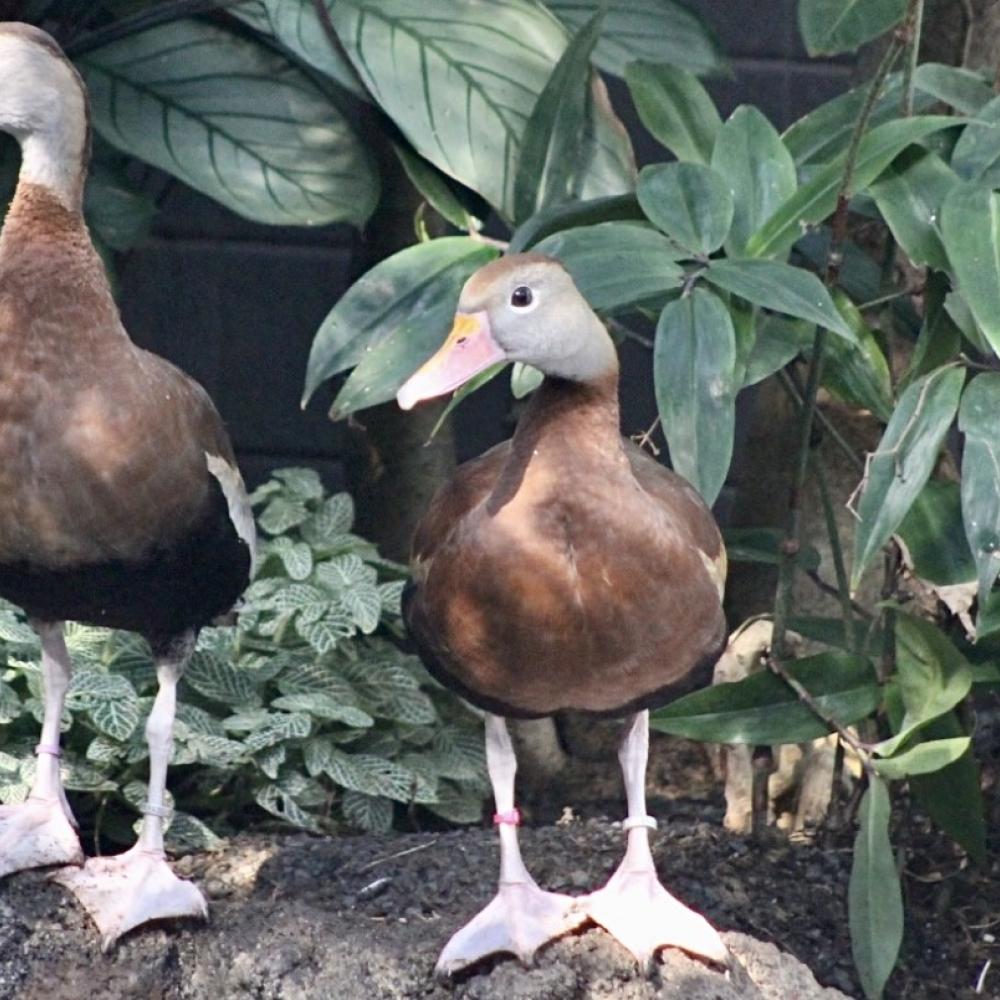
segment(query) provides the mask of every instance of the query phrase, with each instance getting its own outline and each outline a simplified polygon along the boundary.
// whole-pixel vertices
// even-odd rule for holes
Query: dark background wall
[[[332,488],[343,486],[350,436],[345,425],[331,423],[325,414],[333,395],[332,386],[319,393],[304,413],[298,406],[311,339],[325,314],[363,268],[366,236],[341,225],[307,229],[267,227],[246,222],[178,184],[166,180],[161,213],[150,239],[120,260],[119,271],[122,307],[127,328],[139,343],[168,357],[204,384],[227,421],[248,481],[257,482],[273,467],[304,462],[318,467]],[[732,63],[733,77],[707,82],[724,118],[740,103],[756,103],[779,129],[848,86],[851,63],[807,60],[795,24],[795,0],[697,0],[692,5],[711,23]],[[461,406],[456,418],[460,458],[476,453],[510,433],[510,398],[501,379]],[[655,416],[647,353],[637,345],[623,348],[624,422],[626,433],[641,431]],[[611,80],[612,100],[631,131],[640,165],[666,156],[638,122],[622,82]],[[363,134],[365,121],[355,123]]]

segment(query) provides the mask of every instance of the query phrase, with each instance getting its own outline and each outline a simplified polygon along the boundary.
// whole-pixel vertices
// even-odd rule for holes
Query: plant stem
[[[904,117],[912,116],[914,108],[914,76],[918,61],[923,19],[924,0],[909,0],[906,16],[903,23],[903,32],[908,48],[906,61],[903,73],[903,88],[902,113]]]
[[[849,648],[852,653],[858,652],[857,639],[854,624],[847,572],[843,552],[831,497],[828,478],[821,457],[814,455],[813,467],[816,475],[833,560],[837,583],[837,591],[840,602]]]

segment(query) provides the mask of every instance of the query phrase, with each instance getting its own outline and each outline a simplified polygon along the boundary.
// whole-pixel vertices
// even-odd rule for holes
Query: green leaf
[[[393,148],[409,180],[436,212],[458,229],[478,228],[482,220],[473,216],[457,195],[453,187],[453,181],[402,142],[393,143]]]
[[[696,740],[755,745],[801,742],[828,735],[828,728],[779,677],[763,670],[737,682],[718,684],[686,696],[651,714],[650,725],[655,729]],[[847,726],[871,714],[880,702],[880,692],[876,677],[867,659],[832,650],[789,664],[788,672],[806,688],[823,711]]]
[[[381,597],[374,584],[367,584],[363,583],[352,586],[341,595],[341,600],[344,606],[352,616],[354,623],[363,634],[370,634],[379,626],[382,604]]]
[[[957,409],[964,378],[964,372],[956,366],[938,369],[912,383],[902,395],[877,449],[871,455],[858,508],[859,524],[856,532],[850,588],[855,589],[866,566],[896,529],[929,478],[938,456],[938,452]]]
[[[992,75],[980,70],[972,70],[939,63],[923,63],[917,67],[914,76],[914,84],[917,89],[937,101],[942,101],[963,115],[979,115],[984,106],[994,97],[992,86]]]
[[[233,666],[215,654],[199,650],[192,657],[184,673],[184,681],[205,697],[228,707],[237,706],[245,706],[254,707],[260,703],[250,674]]]
[[[995,353],[1000,354],[1000,195],[981,185],[965,182],[954,186],[944,201],[941,216],[942,233],[959,291],[971,310],[979,327]]]
[[[916,576],[938,586],[950,586],[969,582],[976,578],[976,568],[965,535],[957,530],[962,515],[959,484],[952,482],[932,479],[927,482],[898,528],[897,533],[906,548],[908,562]]]
[[[273,535],[279,535],[300,524],[310,516],[308,510],[302,501],[279,495],[270,501],[267,506],[257,518],[258,525],[267,533]]]
[[[544,374],[532,366],[517,362],[512,365],[511,380],[511,392],[514,398],[519,400],[525,398],[537,389],[544,379]]]
[[[353,728],[370,728],[374,723],[373,717],[355,706],[342,704],[330,695],[320,691],[283,695],[271,701],[271,706],[284,712],[306,713],[325,720],[340,722]]]
[[[814,342],[814,327],[800,320],[789,320],[777,315],[766,315],[758,324],[757,333],[747,359],[743,380],[743,388],[756,384],[782,368]]]
[[[759,259],[745,259],[737,260],[722,259],[710,261],[704,277],[718,287],[765,308],[820,325],[855,344],[857,336],[837,310],[827,290],[813,273],[781,262]]]
[[[119,682],[114,696],[94,700],[88,711],[88,715],[96,728],[114,740],[125,741],[132,733],[138,724],[140,717],[140,706],[137,694],[127,679],[119,675],[109,675]]]
[[[885,984],[896,962],[903,933],[903,905],[899,877],[889,836],[891,806],[887,788],[879,778],[872,777],[861,802],[859,813],[859,831],[855,841],[852,867],[848,890],[848,907],[852,952],[859,977],[869,1000],[880,998]]]
[[[720,247],[729,231],[733,218],[733,201],[726,181],[711,168],[692,163],[668,163],[645,167],[641,173],[637,193],[641,206],[651,222],[682,246],[695,254],[706,255]]]
[[[970,749],[971,741],[970,736],[933,740],[919,743],[913,748],[897,753],[891,758],[874,760],[874,765],[880,776],[888,780],[900,780],[909,776],[925,774],[940,770],[957,760]]]
[[[916,732],[930,722],[946,713],[968,695],[972,682],[969,663],[933,622],[897,613],[896,630],[897,683],[904,708],[904,714],[893,737],[881,742],[875,749],[882,757],[892,756]]]
[[[966,126],[955,145],[950,162],[955,173],[964,180],[980,182],[985,187],[994,188],[1000,185],[1000,97],[996,97],[976,112],[976,118]]]
[[[84,197],[84,211],[89,227],[104,244],[117,251],[128,251],[145,237],[157,212],[157,207],[152,198],[135,188],[130,182],[123,169],[116,169],[106,162],[94,159],[89,169]]]
[[[228,5],[225,11],[272,38],[312,67],[335,81],[357,97],[368,99],[367,92],[350,62],[343,54],[341,49],[328,38],[312,0],[241,0],[240,3]],[[332,6],[334,0],[328,0],[327,6]]]
[[[316,334],[308,361],[303,402],[307,402],[319,385],[329,377],[370,358],[375,350],[398,338],[400,332],[426,331],[429,326],[433,345],[443,339],[452,316],[461,286],[472,272],[496,256],[496,251],[466,237],[446,237],[411,246],[382,261],[355,282],[327,315]],[[431,352],[425,345],[419,356],[413,358],[411,372]]]
[[[514,186],[514,218],[522,220],[547,207],[568,200],[579,187],[579,172],[587,166],[580,154],[584,138],[590,82],[592,73],[590,58],[601,29],[602,13],[598,12],[581,26],[560,57],[536,102],[524,129]]]
[[[964,390],[959,415],[959,426],[966,438],[962,462],[961,505],[966,535],[977,569],[980,607],[985,606],[990,591],[1000,572],[1000,441],[998,437],[998,416],[1000,412],[1000,374],[989,372],[977,375]]]
[[[16,691],[7,683],[0,681],[0,725],[8,725],[22,714],[23,709],[21,700]]]
[[[736,360],[734,330],[728,311],[714,293],[696,287],[690,295],[669,303],[662,311],[656,330],[653,362],[656,399],[673,467],[697,489],[708,505],[714,503],[724,482],[731,460],[734,435],[736,386],[733,377]]]
[[[278,52],[208,22],[182,18],[112,42],[84,55],[79,64],[88,85],[95,126],[112,145],[160,167],[245,217],[264,223],[310,225],[341,221],[364,224],[378,199],[378,183],[366,151],[342,114],[313,81]]]
[[[571,28],[577,29],[596,11],[605,10],[605,18],[600,38],[595,51],[595,60],[602,70],[618,76],[624,76],[630,63],[642,59],[669,64],[700,75],[720,72],[726,68],[725,59],[715,39],[704,23],[694,12],[671,0],[546,0],[546,6]]]
[[[393,813],[393,805],[391,800],[383,796],[373,796],[350,790],[346,790],[341,801],[341,809],[345,819],[354,827],[372,833],[387,833],[392,829]]]
[[[213,851],[221,849],[225,843],[208,826],[195,816],[181,811],[175,811],[170,819],[169,827],[165,832],[165,840],[172,850],[182,852],[205,851]]]
[[[286,713],[271,713],[266,723],[249,734],[243,741],[245,749],[251,753],[256,753],[289,741],[309,737],[312,727],[312,720],[305,713]]]
[[[626,67],[626,78],[631,95],[643,124],[654,137],[680,160],[704,164],[710,163],[716,138],[722,127],[721,119],[710,96],[694,75],[677,66],[636,62]]]
[[[742,253],[749,239],[783,202],[793,195],[797,187],[795,163],[776,130],[762,113],[755,107],[744,105],[736,109],[717,136],[710,164],[729,184],[735,208],[732,225],[724,248],[731,257]]]
[[[337,493],[325,500],[307,522],[302,523],[300,529],[305,540],[312,545],[328,544],[351,530],[354,520],[354,501],[348,493]]]
[[[906,10],[906,0],[798,0],[798,26],[810,56],[831,55],[852,50],[880,35],[900,22]]]
[[[941,270],[948,270],[948,257],[942,244],[938,229],[941,207],[945,197],[958,180],[956,174],[936,153],[914,149],[906,151],[885,169],[881,177],[868,188],[893,235],[915,264],[928,266]]]
[[[260,807],[269,813],[295,826],[317,833],[322,832],[317,820],[302,808],[291,795],[275,784],[269,784],[255,791],[255,800]]]
[[[735,562],[747,562],[778,566],[782,560],[780,547],[786,533],[781,529],[764,527],[754,528],[729,528],[724,531],[724,540],[729,560]],[[820,556],[816,549],[809,545],[801,545],[795,557],[796,565],[806,572],[817,570],[820,564]]]
[[[626,194],[557,205],[538,213],[518,226],[511,236],[507,251],[508,254],[518,253],[528,249],[547,237],[564,230],[614,221],[628,221],[645,222],[645,217],[634,194]]]
[[[829,163],[819,168],[807,183],[781,205],[766,223],[749,240],[746,251],[749,256],[772,256],[782,254],[801,236],[803,224],[819,223],[834,211],[843,176],[845,151]],[[854,190],[860,190],[876,179],[904,148],[944,128],[955,126],[956,119],[945,116],[922,116],[883,123],[865,134],[859,145],[853,178]]]
[[[568,42],[567,32],[551,13],[534,0],[510,0],[502,4],[464,5],[456,17],[431,17],[423,0],[337,0],[330,11],[338,36],[367,88],[417,152],[444,172],[479,193],[506,217],[514,216],[514,186],[524,129],[536,102]],[[587,183],[573,194],[583,197],[622,193],[634,183],[634,166],[627,138],[606,102],[596,92],[585,131],[582,160],[587,166]]]
[[[350,617],[345,613],[338,613],[334,612],[316,621],[304,621],[300,618],[296,622],[296,630],[310,645],[318,654],[323,655],[334,649],[342,639],[352,636],[355,631],[355,627]]]
[[[659,297],[681,286],[685,272],[674,261],[679,252],[669,240],[652,228],[628,222],[608,222],[566,230],[549,236],[535,247],[537,251],[558,258],[571,274],[577,287],[596,311],[611,312]]]
[[[290,579],[297,581],[305,580],[310,576],[313,566],[312,550],[305,542],[294,542],[286,536],[279,536],[267,544],[266,550],[268,554],[278,556]]]
[[[891,417],[893,406],[891,377],[888,364],[875,336],[868,327],[861,313],[842,290],[834,289],[832,297],[836,308],[854,333],[854,344],[840,338],[827,340],[822,378],[822,384],[840,398],[852,405],[867,409],[886,422]]]
[[[941,272],[929,271],[924,290],[924,310],[923,321],[908,366],[899,386],[901,392],[915,378],[919,377],[938,367],[957,360],[962,346],[962,332],[950,315],[947,307],[949,297],[956,301],[954,294],[949,292],[950,284],[947,275]],[[967,321],[974,328],[976,323],[969,312]]]

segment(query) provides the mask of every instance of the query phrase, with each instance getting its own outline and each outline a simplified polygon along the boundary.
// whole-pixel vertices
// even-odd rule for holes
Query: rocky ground
[[[233,839],[220,852],[182,857],[177,868],[200,883],[211,903],[211,922],[142,930],[129,936],[108,957],[99,953],[97,933],[74,901],[37,872],[15,876],[0,884],[0,999],[43,1000],[148,998],[170,1000],[434,998],[464,1000],[593,1000],[612,998],[823,1000],[861,996],[852,968],[845,913],[851,837],[827,835],[822,842],[755,844],[721,830],[721,796],[710,783],[688,782],[687,795],[676,794],[654,758],[652,810],[665,819],[652,841],[663,882],[721,929],[742,966],[729,976],[673,952],[664,956],[651,979],[641,977],[627,953],[601,930],[592,926],[547,948],[528,970],[509,958],[489,960],[448,984],[436,983],[431,972],[438,952],[451,933],[488,901],[494,889],[498,849],[489,829],[330,839],[293,835],[248,835]],[[886,995],[911,1000],[959,1000],[1000,995],[1000,864],[985,872],[971,870],[953,849],[918,824],[907,836],[904,870],[909,919],[901,964]],[[563,813],[566,789],[560,787],[532,817],[545,825],[523,829],[524,858],[543,887],[579,894],[601,884],[620,860],[623,838],[620,827],[597,813],[618,814],[617,806],[592,798],[572,816]],[[697,758],[691,757],[686,774],[697,772]]]

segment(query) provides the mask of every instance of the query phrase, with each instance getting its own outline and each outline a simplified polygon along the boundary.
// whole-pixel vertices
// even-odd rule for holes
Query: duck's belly
[[[442,681],[482,708],[510,716],[536,717],[567,709],[613,714],[661,704],[707,681],[726,634],[717,591],[696,555],[680,547],[675,551],[631,538],[578,538],[571,546],[561,540],[527,546],[494,531],[486,545],[465,539],[460,552],[444,552],[408,601],[407,620],[430,670]]]

